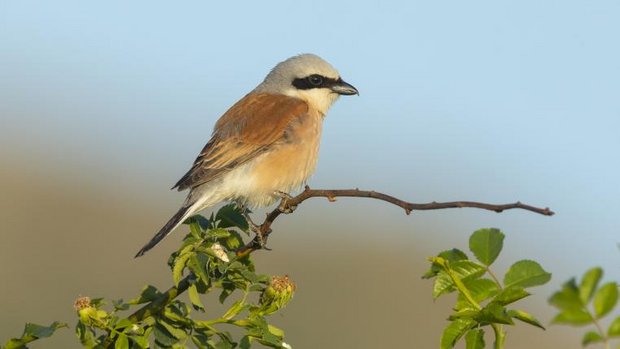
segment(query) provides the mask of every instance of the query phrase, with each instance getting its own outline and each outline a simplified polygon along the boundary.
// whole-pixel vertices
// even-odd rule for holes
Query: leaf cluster
[[[514,319],[544,329],[538,320],[530,314],[521,310],[507,307],[531,294],[525,289],[544,284],[552,277],[537,262],[530,260],[521,260],[514,263],[505,273],[502,282],[498,279],[490,267],[498,257],[503,247],[504,234],[497,229],[479,229],[470,236],[469,248],[477,260],[472,260],[462,251],[458,249],[446,250],[429,259],[432,265],[423,277],[434,280],[432,294],[435,299],[443,295],[456,292],[457,296],[456,303],[453,308],[454,312],[447,318],[450,322],[443,331],[440,343],[441,348],[453,348],[460,339],[465,337],[467,348],[484,348],[484,327],[491,326],[495,335],[495,348],[502,348],[505,336],[502,325],[514,325]]]
[[[283,343],[284,331],[268,323],[267,316],[286,306],[296,286],[286,277],[272,277],[262,274],[257,274],[250,256],[237,257],[234,251],[244,244],[242,233],[248,232],[248,225],[239,208],[233,205],[226,205],[208,219],[201,216],[195,216],[186,221],[190,231],[183,241],[182,245],[169,259],[168,263],[171,269],[174,286],[164,293],[151,285],[145,286],[139,296],[127,302],[120,300],[112,302],[113,309],[107,311],[103,299],[81,299],[76,302],[79,320],[75,330],[83,345],[88,348],[111,348],[118,349],[141,348],[184,348],[191,343],[197,348],[206,349],[250,348],[254,341],[273,348],[287,348],[289,344]],[[220,303],[229,304],[228,298],[235,299],[222,314],[209,314],[201,298],[215,292]],[[186,290],[190,302],[183,301],[176,297]],[[143,307],[127,317],[126,311],[139,306]]]
[[[583,346],[595,343],[608,343],[611,338],[620,337],[620,316],[616,317],[605,330],[599,322],[611,312],[618,302],[618,284],[614,282],[609,282],[599,285],[603,275],[603,270],[599,267],[594,267],[586,272],[579,283],[573,278],[563,284],[561,289],[553,294],[549,299],[549,303],[558,309],[559,313],[553,318],[552,323],[579,326],[594,325],[597,330],[586,332],[581,340]]]

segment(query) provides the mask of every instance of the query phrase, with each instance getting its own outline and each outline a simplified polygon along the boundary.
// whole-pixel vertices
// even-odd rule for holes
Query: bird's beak
[[[343,95],[359,95],[359,93],[357,89],[353,86],[340,78],[337,82],[330,87],[332,91],[338,94]]]

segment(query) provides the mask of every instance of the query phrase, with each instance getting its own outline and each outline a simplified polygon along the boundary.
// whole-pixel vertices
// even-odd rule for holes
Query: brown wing
[[[285,141],[287,129],[292,120],[301,116],[309,110],[306,103],[299,99],[283,95],[265,94],[248,94],[227,111],[216,123],[212,137],[196,159],[191,169],[177,182],[173,188],[178,188],[179,191],[206,183],[239,166],[253,159],[267,150],[275,144]]]

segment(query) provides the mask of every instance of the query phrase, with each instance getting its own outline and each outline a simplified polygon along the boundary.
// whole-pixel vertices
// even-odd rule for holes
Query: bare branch
[[[407,202],[389,195],[374,191],[368,191],[356,189],[342,189],[332,190],[310,189],[307,185],[304,191],[298,195],[290,199],[284,198],[278,207],[267,214],[267,217],[259,227],[260,236],[257,235],[254,239],[237,251],[237,256],[244,256],[256,250],[263,248],[268,236],[271,232],[271,226],[277,217],[284,213],[290,213],[301,203],[309,198],[318,197],[325,197],[331,202],[336,201],[336,197],[356,197],[376,199],[388,202],[404,209],[407,215],[416,210],[433,210],[451,208],[464,208],[466,207],[484,209],[500,213],[505,210],[514,209],[521,209],[548,216],[552,216],[555,213],[548,208],[540,208],[524,204],[520,202],[508,204],[492,204],[468,201],[417,203]]]

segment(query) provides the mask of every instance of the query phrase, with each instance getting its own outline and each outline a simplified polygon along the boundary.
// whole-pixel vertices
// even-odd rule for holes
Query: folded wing
[[[177,182],[173,188],[178,188],[179,191],[195,187],[213,180],[241,165],[255,158],[271,148],[286,141],[288,128],[292,121],[306,114],[309,106],[302,100],[284,95],[251,93],[247,95],[227,111],[216,123],[212,137],[196,159],[191,169]]]

